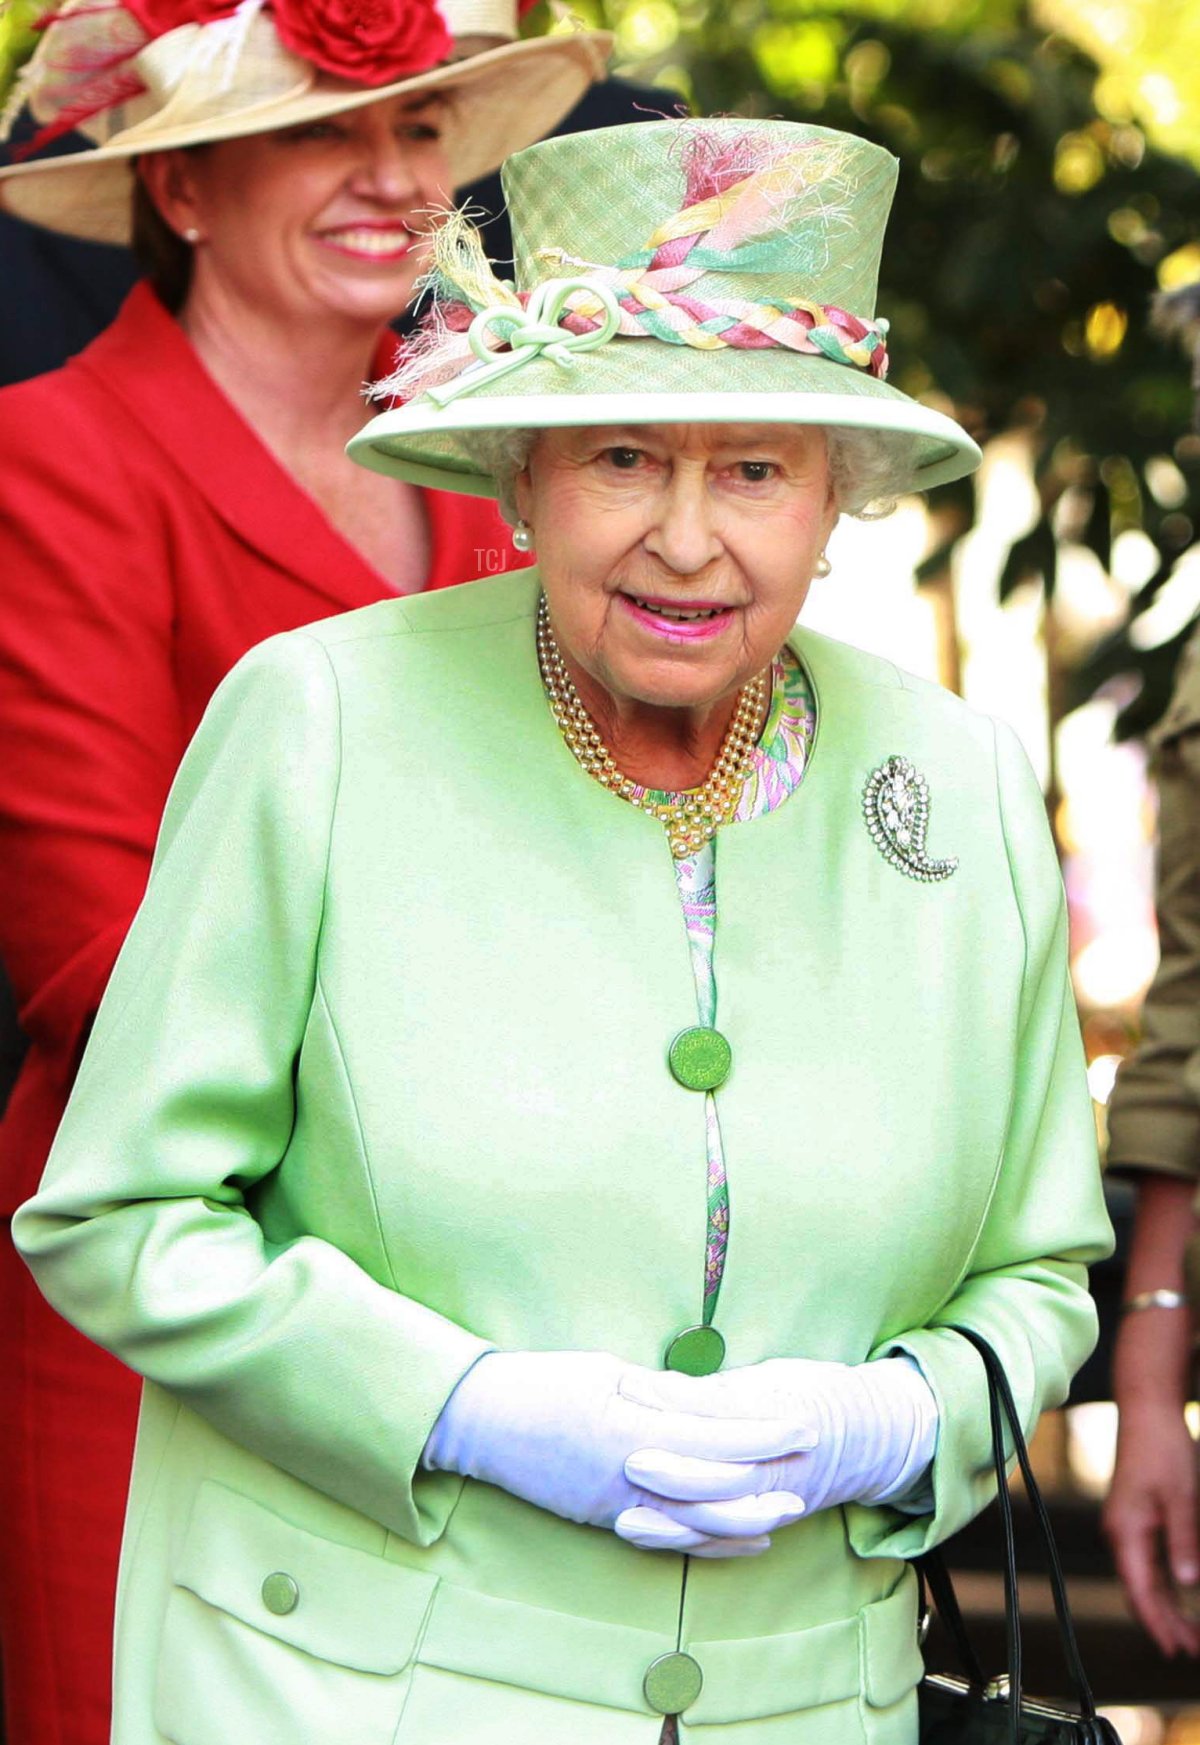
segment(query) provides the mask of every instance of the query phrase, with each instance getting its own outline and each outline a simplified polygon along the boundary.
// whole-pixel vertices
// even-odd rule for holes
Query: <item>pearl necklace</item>
[[[657,818],[665,826],[672,854],[679,860],[697,852],[732,818],[756,749],[769,694],[767,673],[761,673],[743,688],[713,766],[703,784],[697,789],[667,792],[663,800],[656,800],[618,768],[576,689],[551,628],[547,601],[543,594],[539,603],[537,623],[537,647],[540,671],[552,713],[570,751],[588,774],[623,800]]]

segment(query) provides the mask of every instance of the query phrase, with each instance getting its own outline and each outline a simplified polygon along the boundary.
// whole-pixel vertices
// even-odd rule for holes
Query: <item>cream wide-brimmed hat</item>
[[[969,473],[981,460],[978,446],[952,418],[888,383],[887,322],[874,316],[882,239],[897,176],[897,162],[886,150],[854,136],[806,124],[722,118],[654,121],[559,137],[528,148],[507,163],[502,176],[515,244],[516,288],[496,279],[466,219],[453,220],[434,238],[432,307],[397,373],[375,391],[406,402],[376,415],[349,444],[348,453],[367,467],[432,487],[494,495],[478,433],[566,427],[671,423],[779,423],[884,431],[907,486],[919,490]]]
[[[134,159],[143,154],[288,128],[401,94],[449,96],[440,124],[455,187],[495,168],[508,154],[549,133],[602,72],[612,41],[606,34],[579,30],[519,42],[515,0],[131,0],[69,0],[38,24],[38,42],[5,104],[0,138],[25,107],[42,126],[34,145],[74,127],[95,142],[92,150],[0,168],[0,206],[35,225],[110,244],[129,242]],[[156,35],[146,24],[165,21],[173,25]]]

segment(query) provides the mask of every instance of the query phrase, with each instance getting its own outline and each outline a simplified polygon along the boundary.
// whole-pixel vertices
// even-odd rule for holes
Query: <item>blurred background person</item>
[[[365,16],[277,0],[271,5],[67,3],[38,34],[15,96],[33,115],[35,149],[75,125],[96,143],[81,155],[20,163],[0,176],[0,200],[17,216],[74,236],[132,244],[145,273],[111,326],[70,365],[0,394],[0,714],[7,751],[0,780],[0,950],[16,992],[28,1050],[0,1130],[5,1218],[0,1251],[0,1322],[6,1399],[0,1441],[0,1619],[9,1745],[101,1745],[107,1740],[112,1597],[139,1390],[129,1374],[66,1327],[42,1303],[12,1251],[6,1216],[35,1185],[112,964],[143,891],[163,804],[177,764],[217,682],[260,639],[342,609],[518,563],[495,511],[363,474],[341,451],[362,420],[362,383],[396,358],[390,326],[424,269],[428,226],[453,189],[556,124],[600,69],[605,38],[583,34],[516,43],[512,0],[465,7],[393,0]]]

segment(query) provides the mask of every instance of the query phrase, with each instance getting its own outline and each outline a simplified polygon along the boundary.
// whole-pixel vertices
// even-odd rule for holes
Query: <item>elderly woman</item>
[[[112,964],[144,890],[166,791],[218,681],[259,640],[331,613],[512,565],[514,555],[495,509],[362,472],[342,452],[362,420],[362,381],[396,363],[390,320],[406,306],[426,261],[426,230],[446,191],[552,127],[599,67],[595,38],[516,41],[514,0],[385,0],[364,9],[304,0],[69,0],[45,20],[8,110],[28,104],[42,142],[80,121],[97,143],[73,157],[29,160],[0,176],[0,202],[32,222],[94,239],[133,240],[147,273],[109,329],[66,367],[0,394],[0,725],[9,753],[0,763],[0,954],[17,992],[30,1049],[0,1130],[0,1366],[6,1393],[0,1420],[0,1650],[9,1745],[102,1745],[107,1739],[113,1595],[137,1411],[135,1379],[47,1310],[10,1245],[9,1214],[34,1190]]]
[[[1066,965],[1063,899],[1039,790],[1012,734],[929,684],[793,625],[840,510],[971,468],[977,451],[956,425],[886,385],[884,325],[871,320],[879,242],[896,166],[878,147],[806,126],[728,121],[650,123],[531,148],[508,167],[521,294],[503,291],[461,228],[438,249],[437,306],[406,386],[426,391],[374,420],[354,446],[377,469],[512,500],[538,569],[349,615],[263,645],[219,691],[174,788],[149,893],[108,993],[43,1185],[15,1224],[23,1251],[54,1304],[147,1377],[128,1523],[117,1647],[116,1745],[226,1745],[227,1741],[651,1745],[661,1736],[744,1745],[914,1745],[920,1663],[911,1557],[956,1529],[989,1497],[987,1383],[960,1325],[983,1333],[1003,1358],[1026,1424],[1060,1400],[1095,1334],[1084,1269],[1109,1243]]]

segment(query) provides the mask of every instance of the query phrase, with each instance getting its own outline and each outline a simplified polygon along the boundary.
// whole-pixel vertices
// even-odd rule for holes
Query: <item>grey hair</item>
[[[475,468],[495,480],[499,508],[505,520],[514,527],[520,518],[515,496],[515,480],[526,468],[539,431],[526,429],[503,429],[499,430],[479,430],[459,434],[459,446],[467,451]]]
[[[825,427],[831,479],[839,511],[865,520],[881,518],[893,512],[897,498],[913,488],[911,438],[898,433],[846,427]],[[467,449],[476,468],[495,479],[500,511],[512,526],[520,519],[515,499],[515,480],[526,468],[539,431],[525,429],[479,430],[459,436],[460,445]]]
[[[826,442],[831,479],[840,512],[865,520],[879,519],[893,512],[899,497],[914,489],[911,438],[896,432],[846,427],[826,427]]]

